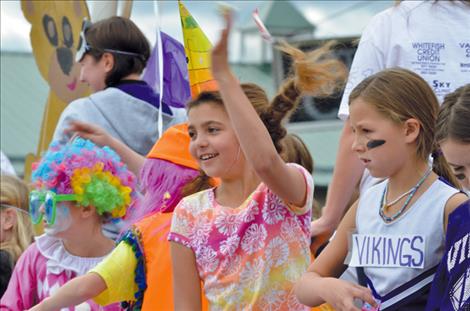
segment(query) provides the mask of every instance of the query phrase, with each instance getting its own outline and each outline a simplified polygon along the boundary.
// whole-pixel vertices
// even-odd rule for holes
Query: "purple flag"
[[[163,53],[164,70],[163,79],[163,96],[162,101],[166,104],[173,107],[184,108],[186,103],[191,97],[185,51],[183,45],[175,39],[163,32],[161,32],[161,36]],[[156,93],[160,93],[160,88],[158,84],[157,59],[157,49],[155,45],[148,61],[147,66],[143,74],[142,79],[155,89]]]

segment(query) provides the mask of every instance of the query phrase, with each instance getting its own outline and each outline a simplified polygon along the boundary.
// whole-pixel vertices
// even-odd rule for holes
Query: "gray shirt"
[[[65,134],[64,129],[68,128],[70,120],[78,120],[95,124],[103,128],[111,135],[124,143],[136,152],[142,155],[146,155],[150,150],[158,138],[158,109],[146,102],[130,95],[117,88],[110,87],[106,89],[93,94],[88,97],[78,99],[70,103],[62,113],[59,120],[54,133],[53,139],[65,144],[71,137]],[[186,121],[186,110],[182,108],[171,108],[172,115],[162,112],[163,127],[163,131],[172,126]]]

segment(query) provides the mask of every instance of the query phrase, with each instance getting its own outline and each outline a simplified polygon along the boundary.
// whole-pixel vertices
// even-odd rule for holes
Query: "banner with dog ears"
[[[43,1],[21,0],[22,13],[31,25],[30,37],[33,54],[40,73],[49,85],[50,89],[45,108],[41,128],[39,142],[37,148],[36,156],[40,155],[42,151],[46,150],[52,138],[56,125],[61,113],[68,103],[78,98],[86,96],[90,93],[88,86],[79,81],[80,67],[74,60],[75,55],[79,42],[79,37],[83,19],[89,17],[88,7],[84,0],[76,1]],[[25,178],[30,168],[26,162],[25,167]]]

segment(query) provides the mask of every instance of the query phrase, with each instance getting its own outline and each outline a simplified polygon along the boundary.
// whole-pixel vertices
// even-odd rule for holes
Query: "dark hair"
[[[438,144],[444,140],[449,138],[466,143],[470,143],[470,84],[466,84],[446,96],[439,112],[436,124],[436,142]]]
[[[427,82],[417,74],[409,70],[401,68],[389,68],[368,77],[358,84],[352,91],[349,98],[349,105],[356,99],[360,98],[377,109],[377,111],[394,122],[400,124],[411,118],[416,119],[420,124],[420,131],[416,140],[416,153],[420,160],[426,161],[431,153],[436,152],[435,137],[435,127],[439,106],[438,101],[433,91]],[[460,187],[444,157],[437,157],[433,163],[433,168],[436,173],[446,179],[455,186]]]
[[[95,23],[85,32],[86,42],[90,45],[91,49],[88,53],[98,62],[105,52],[101,49],[110,49],[139,54],[139,56],[129,55],[117,53],[112,53],[114,60],[114,65],[112,70],[107,74],[105,82],[106,86],[111,86],[117,83],[125,77],[134,73],[138,74],[142,73],[150,56],[150,45],[146,37],[136,25],[130,19],[118,16],[114,16]]]
[[[14,267],[14,263],[12,259],[10,254],[6,251],[4,250],[0,250],[0,297],[3,296],[3,295],[8,287],[9,281],[11,277]]]
[[[214,180],[210,177],[206,175],[204,171],[200,170],[199,171],[199,175],[196,177],[191,181],[184,185],[181,191],[182,198],[201,191],[215,186],[216,184]]]
[[[270,134],[273,143],[278,153],[281,153],[283,148],[281,141],[285,137],[287,132],[283,124],[297,107],[302,95],[327,96],[332,94],[342,87],[347,71],[343,63],[330,57],[330,47],[334,44],[331,42],[318,49],[307,53],[293,47],[286,43],[282,43],[278,48],[291,57],[293,65],[293,73],[282,84],[278,93],[270,103],[264,90],[256,84],[250,83],[241,84],[241,88],[255,109]],[[195,107],[205,103],[212,103],[223,106],[223,102],[219,91],[207,91],[201,93],[187,104],[188,111]],[[197,177],[194,183],[201,183],[202,178],[207,178],[203,172],[198,179]]]

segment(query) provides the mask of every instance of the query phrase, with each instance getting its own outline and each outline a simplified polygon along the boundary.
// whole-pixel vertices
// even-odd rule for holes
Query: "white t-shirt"
[[[6,155],[0,150],[0,168],[1,174],[5,174],[12,175],[16,176],[16,173],[11,163]]]
[[[363,32],[361,39],[352,64],[348,80],[337,116],[344,121],[349,118],[349,95],[356,85],[369,76],[386,68],[400,67],[412,70],[424,78],[433,89],[441,103],[444,96],[459,87],[470,82],[470,5],[457,1],[405,1],[374,16]],[[366,169],[360,182],[360,193],[381,180],[371,176]]]
[[[338,117],[343,120],[347,119],[349,115],[348,99],[350,93],[355,86],[365,78],[385,68],[400,67],[412,70],[425,79],[433,89],[441,103],[444,96],[459,87],[470,82],[470,5],[457,1],[405,1],[374,16],[363,32],[361,39],[352,64],[349,77],[338,113]]]

